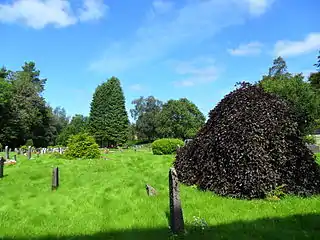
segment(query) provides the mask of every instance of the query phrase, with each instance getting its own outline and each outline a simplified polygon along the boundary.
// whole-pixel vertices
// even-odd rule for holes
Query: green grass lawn
[[[167,239],[172,237],[168,228],[168,171],[174,156],[154,156],[148,151],[134,152],[129,150],[122,153],[116,152],[106,155],[110,160],[67,160],[42,157],[29,160],[22,156],[18,156],[18,165],[5,167],[5,177],[0,180],[0,239],[66,239],[131,239],[135,240],[154,239]],[[310,198],[288,197],[280,201],[254,200],[250,201],[225,198],[220,197],[208,192],[202,192],[190,187],[180,186],[183,211],[187,232],[183,239],[316,239],[320,239],[320,196]],[[56,192],[51,192],[51,179],[52,169],[57,165],[60,169],[60,187]],[[158,190],[159,195],[155,197],[148,197],[145,188],[146,182]],[[204,218],[208,226],[201,227],[193,218]],[[320,163],[320,154],[317,159]]]

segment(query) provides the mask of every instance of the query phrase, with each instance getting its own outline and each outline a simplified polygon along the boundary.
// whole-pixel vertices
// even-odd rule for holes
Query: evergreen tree
[[[125,108],[125,100],[123,92],[120,83],[119,79],[115,77],[111,77],[108,81],[102,84],[97,87],[92,99],[89,120],[89,131],[95,138],[98,143],[102,146],[107,146],[114,145],[125,142],[127,140],[128,132],[128,128],[129,122],[128,115]]]

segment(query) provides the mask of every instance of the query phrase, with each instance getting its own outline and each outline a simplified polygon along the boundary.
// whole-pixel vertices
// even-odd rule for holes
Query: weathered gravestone
[[[16,155],[14,155],[14,161],[17,161]]]
[[[179,193],[179,188],[177,174],[174,168],[170,168],[169,175],[169,195],[170,215],[170,227],[173,233],[176,234],[180,233],[184,233],[184,224],[183,215],[182,211],[180,198]]]
[[[157,195],[157,191],[151,186],[147,184],[146,183],[146,187],[147,195],[150,196],[156,196]]]
[[[57,167],[53,169],[52,176],[52,190],[57,190],[57,189],[59,186],[59,168]]]
[[[4,168],[4,164],[5,160],[2,156],[0,159],[0,178],[3,178],[4,174],[3,175]]]
[[[5,159],[7,159],[8,161],[9,157],[9,150],[8,146],[5,146]]]
[[[32,151],[31,146],[28,147],[28,152],[27,157],[28,155],[28,160],[32,159],[31,158],[31,149]]]

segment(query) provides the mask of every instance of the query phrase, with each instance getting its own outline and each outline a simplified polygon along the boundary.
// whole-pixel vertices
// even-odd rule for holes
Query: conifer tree
[[[112,77],[102,84],[97,87],[95,92],[91,103],[91,107],[89,119],[89,131],[95,138],[98,144],[102,146],[106,146],[115,145],[126,141],[129,122],[127,113],[125,107],[125,99],[120,83],[119,79]]]

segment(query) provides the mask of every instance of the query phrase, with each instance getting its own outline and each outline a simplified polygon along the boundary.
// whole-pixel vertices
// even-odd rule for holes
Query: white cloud
[[[79,14],[77,15],[75,14],[69,1],[65,0],[16,0],[9,4],[0,4],[0,22],[5,23],[20,23],[33,28],[37,29],[41,29],[50,24],[56,27],[64,27],[75,24],[79,21],[86,21],[103,17],[106,11],[107,6],[103,4],[102,0],[84,0],[82,8],[78,10]]]
[[[134,84],[130,86],[130,89],[134,91],[139,91],[143,90],[143,88],[141,84]]]
[[[166,8],[166,14],[155,14],[151,19],[148,11],[145,24],[136,30],[135,35],[122,41],[113,44],[105,50],[101,57],[91,62],[90,69],[96,71],[115,74],[147,63],[149,64],[153,61],[160,58],[165,57],[174,49],[179,48],[187,49],[192,44],[196,45],[207,39],[211,38],[224,28],[233,25],[242,24],[245,20],[251,16],[255,16],[252,11],[252,1],[244,0],[225,0],[221,1],[213,0],[193,0],[187,2],[184,6],[180,7],[176,5]],[[269,0],[267,3],[274,2]]]
[[[240,44],[237,48],[233,49],[228,49],[227,51],[232,55],[239,56],[256,55],[260,54],[261,53],[261,49],[263,45],[262,43],[258,42],[250,42],[252,43],[244,44]]]
[[[249,10],[251,14],[251,15],[255,16],[259,16],[265,13],[275,0],[246,0],[249,5]]]
[[[311,52],[319,49],[320,47],[320,32],[316,33],[311,33],[306,36],[303,40],[299,41],[279,40],[281,41],[276,42],[275,46],[274,47],[274,53],[276,56],[280,56],[285,57],[295,56]]]
[[[186,75],[184,76],[186,77],[181,80],[173,82],[175,86],[180,87],[191,87],[199,84],[208,83],[213,81],[216,80],[219,74],[222,70],[217,67],[216,66],[214,59],[210,58],[202,57],[195,59],[191,61],[181,62],[176,63],[175,72],[180,75]]]

